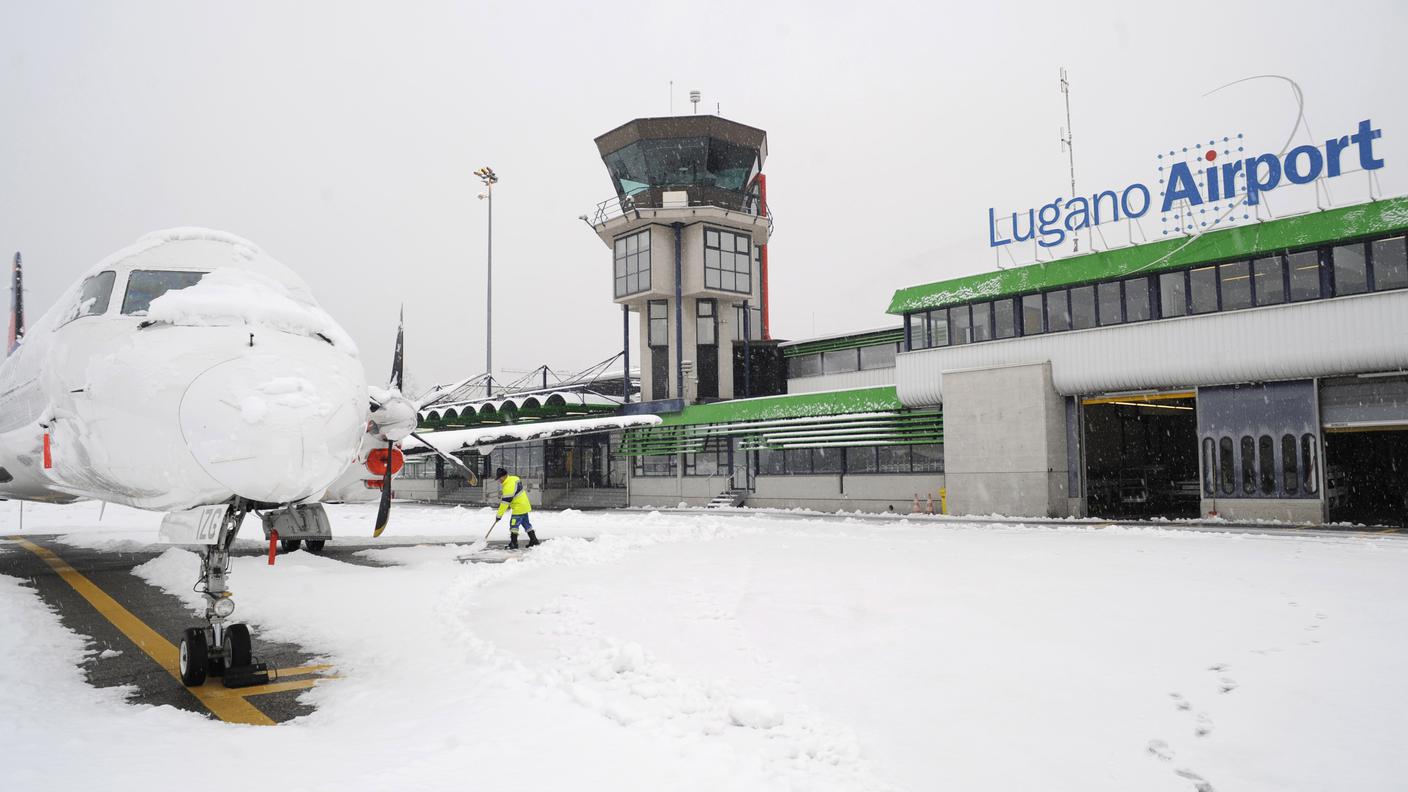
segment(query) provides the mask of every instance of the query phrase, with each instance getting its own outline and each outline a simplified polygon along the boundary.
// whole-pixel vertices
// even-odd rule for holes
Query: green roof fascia
[[[1100,280],[1136,273],[1150,273],[1202,263],[1231,259],[1408,229],[1408,197],[1400,197],[1209,232],[1197,237],[1183,237],[921,285],[896,290],[887,313],[898,314]]]
[[[681,412],[662,416],[661,427],[800,417],[814,417],[866,412],[894,411],[904,409],[893,385],[868,388],[732,400],[688,406]]]
[[[843,337],[800,342],[790,345],[782,345],[783,357],[791,357],[821,352],[875,346],[903,341],[904,335],[903,327],[868,333],[851,335]]]

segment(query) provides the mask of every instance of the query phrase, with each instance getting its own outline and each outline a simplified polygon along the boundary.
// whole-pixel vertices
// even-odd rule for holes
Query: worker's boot
[[[541,544],[534,531],[529,529],[527,532],[529,539],[526,546],[530,548]]]
[[[508,545],[508,549],[513,550],[519,549],[518,540],[518,534],[513,532],[510,536],[510,540]]]

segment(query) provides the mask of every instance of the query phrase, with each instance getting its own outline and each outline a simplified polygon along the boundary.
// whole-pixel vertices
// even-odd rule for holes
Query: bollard
[[[277,551],[277,547],[279,539],[277,531],[275,530],[270,533],[268,556],[268,565],[274,565]]]

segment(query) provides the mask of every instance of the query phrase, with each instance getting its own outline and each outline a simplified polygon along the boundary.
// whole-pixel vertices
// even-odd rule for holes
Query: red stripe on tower
[[[768,282],[768,246],[766,240],[760,249],[760,298],[762,305],[762,340],[771,340],[770,329],[769,295]],[[758,177],[760,208],[763,217],[767,219],[768,213],[766,175],[760,173]]]

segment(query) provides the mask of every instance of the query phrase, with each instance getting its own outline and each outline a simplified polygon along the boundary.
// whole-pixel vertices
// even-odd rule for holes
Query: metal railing
[[[617,218],[648,209],[678,208],[677,204],[665,206],[662,196],[665,188],[644,188],[631,195],[623,196],[618,195],[597,204],[591,214],[587,216],[591,225],[600,226]],[[686,207],[715,207],[765,218],[770,236],[774,223],[774,217],[769,207],[762,206],[760,198],[755,191],[739,196],[736,192],[731,195],[740,197],[741,201],[730,201],[722,197],[712,199],[707,194],[698,198],[691,194]],[[687,187],[679,191],[688,191]]]

